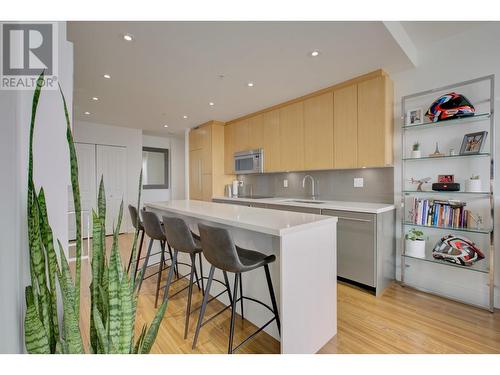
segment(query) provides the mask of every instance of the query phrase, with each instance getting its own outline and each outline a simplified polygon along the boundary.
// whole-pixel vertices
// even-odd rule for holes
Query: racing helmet
[[[475,112],[475,108],[465,96],[452,92],[441,96],[435,100],[426,112],[426,116],[433,122],[451,119],[461,117],[473,116]]]
[[[467,238],[450,234],[441,238],[435,246],[432,252],[433,257],[436,259],[441,259],[453,263],[466,266],[469,266],[485,257],[483,253],[472,241]]]

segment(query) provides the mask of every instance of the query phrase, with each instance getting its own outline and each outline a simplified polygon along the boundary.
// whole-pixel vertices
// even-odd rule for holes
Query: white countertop
[[[286,211],[273,210],[243,206],[193,200],[175,200],[171,201],[148,203],[144,204],[148,208],[163,211],[167,211],[191,217],[263,233],[279,236],[292,232],[306,230],[312,226],[323,225],[330,224],[337,221],[337,217],[331,217],[319,215]]]
[[[284,205],[300,207],[335,210],[369,213],[377,214],[393,210],[396,208],[393,204],[358,202],[338,201],[334,201],[318,200],[325,203],[320,204],[310,203],[291,202],[294,200],[303,200],[299,198],[285,198],[281,197],[269,198],[239,198],[219,197],[215,197],[212,199],[231,201],[269,204]]]

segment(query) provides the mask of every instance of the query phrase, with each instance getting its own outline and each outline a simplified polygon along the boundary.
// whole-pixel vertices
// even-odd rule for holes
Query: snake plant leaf
[[[101,235],[99,241],[101,242],[102,252],[105,256],[106,252],[106,245],[105,238],[106,232],[105,228],[106,222],[106,197],[103,176],[101,176],[99,187],[98,198],[98,213],[100,221],[102,228]],[[104,271],[105,261],[106,257],[102,255],[100,266],[100,275],[102,276]],[[100,281],[102,284],[102,279]]]
[[[93,307],[93,314],[94,324],[96,328],[97,336],[104,353],[106,353],[110,352],[109,342],[108,339],[107,332],[104,326],[100,312],[97,310],[97,306],[95,304]]]
[[[98,353],[98,338],[95,325],[95,321],[93,316],[94,312],[94,305],[97,305],[98,311],[103,312],[103,309],[99,302],[100,300],[99,291],[100,281],[102,278],[100,274],[101,270],[101,259],[104,255],[102,249],[102,240],[101,242],[102,226],[99,217],[93,209],[92,212],[93,234],[91,267],[92,281],[90,287],[91,306],[90,315],[90,347],[94,353]]]
[[[108,269],[109,275],[108,285],[109,307],[109,331],[110,347],[118,348],[119,344],[121,324],[120,320],[121,316],[121,302],[119,296],[121,273],[123,273],[121,266],[120,256],[118,252],[118,239],[119,231],[123,214],[123,201],[122,201],[119,212],[118,221],[113,234],[113,242]]]
[[[104,183],[103,176],[101,175],[99,187],[98,198],[98,213],[102,223],[104,224],[105,223],[106,213],[106,201],[105,188]]]
[[[27,203],[28,230],[30,257],[30,270],[31,283],[34,288],[36,285],[36,279],[31,254],[31,248],[33,235],[32,231],[33,225],[32,219],[33,217],[31,212],[34,202],[34,193],[35,191],[33,181],[33,143],[35,123],[36,116],[39,99],[44,82],[44,71],[42,71],[37,80],[36,85],[32,100],[32,110],[30,123],[29,144],[28,182]],[[35,306],[38,312],[38,296],[35,292],[34,296]]]
[[[31,354],[50,354],[51,350],[48,337],[35,307],[34,295],[32,286],[27,286],[25,289],[26,306],[27,306],[24,324],[25,334],[25,343],[27,352]]]
[[[134,354],[139,354],[140,350],[142,346],[143,341],[147,331],[147,325],[144,325],[142,328],[141,333],[138,338],[132,352]]]
[[[31,232],[32,237],[30,250],[32,263],[33,267],[31,271],[35,273],[36,283],[37,284],[31,285],[36,288],[34,285],[38,285],[38,311],[47,337],[51,336],[50,328],[51,324],[50,301],[48,288],[47,288],[45,255],[42,248],[40,228],[40,218],[39,214],[36,194],[34,194],[34,200],[30,212],[32,225]]]
[[[136,256],[137,250],[137,246],[139,234],[139,228],[136,228],[134,235],[133,246],[131,252],[132,265],[131,270],[131,275],[135,275],[137,271],[138,263]],[[142,186],[143,172],[141,168],[139,179],[138,193],[137,206],[137,222],[140,222],[140,208],[141,198]],[[132,289],[135,289],[135,282],[136,282],[134,278],[132,278],[131,283]]]
[[[74,144],[70,121],[68,110],[64,94],[60,85],[59,86],[59,90],[62,98],[66,123],[66,133],[68,146],[69,150],[70,160],[71,184],[72,188],[75,214],[76,228],[76,252],[75,256],[76,260],[75,275],[75,308],[76,320],[79,321],[80,305],[81,257],[82,246],[81,223],[81,204],[78,175],[78,164],[76,150]]]
[[[49,292],[50,308],[49,308],[51,316],[50,325],[50,340],[51,352],[55,352],[57,343],[59,336],[59,326],[57,301],[56,276],[59,272],[59,267],[57,262],[57,258],[54,247],[53,236],[52,230],[49,224],[45,197],[43,188],[41,188],[37,198],[39,217],[41,228],[41,234],[43,246],[45,249],[48,262],[48,276],[50,289]]]
[[[121,303],[121,322],[120,337],[118,351],[122,354],[130,354],[133,341],[134,320],[133,317],[133,293],[131,293],[128,277],[123,277],[121,282],[119,294]]]
[[[150,351],[156,339],[157,334],[167,308],[168,300],[167,298],[162,304],[158,310],[155,317],[144,338],[140,351],[141,354],[148,354]]]
[[[63,306],[63,337],[69,353],[76,354],[84,353],[83,345],[79,325],[79,320],[77,320],[77,315],[75,311],[75,297],[76,289],[73,284],[69,268],[61,243],[58,241],[61,263],[61,272],[59,276],[59,283],[61,287]]]

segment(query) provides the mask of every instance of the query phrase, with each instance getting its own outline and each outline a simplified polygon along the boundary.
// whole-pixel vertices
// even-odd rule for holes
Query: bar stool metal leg
[[[233,298],[231,306],[231,313],[230,330],[229,335],[228,350],[228,354],[232,354],[233,341],[234,337],[234,328],[236,312],[236,306],[238,290],[238,283],[240,279],[240,274],[235,274],[234,287],[233,294]]]
[[[165,284],[163,292],[163,301],[167,300],[168,298],[169,289],[172,282],[173,277],[174,273],[174,269],[173,265],[177,260],[177,256],[178,252],[174,250],[173,255],[172,261],[172,265],[169,269],[169,271],[166,284]]]
[[[226,271],[222,271],[224,276],[225,284],[227,290],[230,303],[231,306],[232,304],[232,295],[230,286],[228,276]]]
[[[196,259],[195,258],[195,254],[190,254],[191,262],[191,268],[189,285],[188,292],[188,300],[186,310],[185,327],[184,336],[184,340],[185,338],[186,340],[189,327],[189,321],[190,317],[191,307],[192,292],[194,275],[196,270],[195,263]]]
[[[271,277],[270,275],[269,266],[266,264],[264,267],[265,272],[268,286],[271,300],[273,308],[279,334],[281,335],[281,328],[278,309],[275,295]]]
[[[153,244],[153,239],[150,239],[150,240],[147,253],[146,256],[142,269],[141,277],[139,281],[138,286],[137,292],[139,293],[140,289],[141,289],[147,267]]]
[[[239,285],[240,293],[240,300],[241,314],[241,318],[244,319],[244,315],[243,300],[243,295],[242,278],[242,273],[240,273],[239,276],[240,281]]]
[[[165,242],[161,241],[161,258],[159,264],[159,268],[158,273],[156,290],[155,303],[155,308],[157,308],[157,304],[158,300],[160,287],[162,272],[164,267],[165,251]]]
[[[174,268],[176,277],[179,278],[179,275],[177,265],[177,261],[175,261],[174,263],[172,250],[169,244],[167,242],[167,245],[171,261],[172,268],[173,266]]]
[[[203,274],[202,257],[202,254],[200,251],[199,256],[199,264],[200,268],[201,284],[201,288],[202,294],[204,297],[205,293],[204,281]]]
[[[136,264],[135,267],[134,280],[136,279],[138,270],[139,268],[139,264],[141,257],[143,245],[144,240],[145,232],[143,229],[141,232],[141,236],[139,246],[137,252]]]
[[[210,290],[214,274],[215,268],[214,266],[211,266],[209,273],[207,284],[202,304],[199,315],[196,329],[195,334],[193,341],[192,349],[195,349],[200,330],[203,320],[206,309],[207,304]]]

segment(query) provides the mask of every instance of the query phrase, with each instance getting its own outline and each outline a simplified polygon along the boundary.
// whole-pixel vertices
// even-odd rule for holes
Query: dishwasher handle
[[[338,216],[336,217],[340,220],[352,221],[361,222],[372,222],[372,220],[356,218],[345,217]]]

